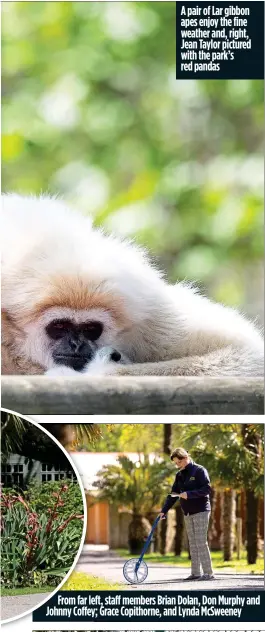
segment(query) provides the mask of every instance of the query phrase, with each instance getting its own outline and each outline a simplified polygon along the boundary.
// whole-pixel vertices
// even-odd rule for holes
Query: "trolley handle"
[[[137,564],[138,564],[138,568],[139,567],[144,555],[148,548],[152,538],[152,536],[160,520],[160,516],[157,516],[156,520],[154,522],[151,530],[148,537],[147,538],[143,548]]]
[[[148,548],[152,538],[152,536],[160,520],[160,515],[158,515],[154,522],[148,537],[145,543],[140,556],[137,562],[135,567],[136,573],[139,568],[143,558]],[[175,497],[179,497],[179,494],[172,492],[171,496]]]

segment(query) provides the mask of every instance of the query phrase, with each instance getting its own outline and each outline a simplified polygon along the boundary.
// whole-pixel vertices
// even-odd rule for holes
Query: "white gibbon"
[[[25,197],[15,194],[3,195],[2,331],[3,335],[2,350],[3,374],[16,374],[77,375],[77,371],[88,375],[111,375],[248,376],[259,376],[263,374],[263,340],[259,328],[234,309],[212,302],[187,283],[168,284],[162,273],[152,264],[144,250],[128,241],[122,240],[93,227],[90,219],[70,209],[59,199],[47,196]]]

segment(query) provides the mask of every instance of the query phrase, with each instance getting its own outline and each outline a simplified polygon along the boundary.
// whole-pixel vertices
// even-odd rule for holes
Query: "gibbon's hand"
[[[48,377],[52,377],[63,376],[67,377],[68,376],[74,377],[78,376],[78,372],[71,368],[63,365],[58,365],[58,366],[51,368],[46,371],[44,375]]]
[[[96,352],[93,359],[88,363],[86,367],[82,372],[82,374],[94,376],[111,375],[116,373],[119,366],[124,365],[129,363],[128,358],[123,354],[114,348],[109,346],[100,349]]]

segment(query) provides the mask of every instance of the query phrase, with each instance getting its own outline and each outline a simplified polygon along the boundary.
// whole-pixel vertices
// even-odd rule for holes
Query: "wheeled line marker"
[[[148,567],[143,558],[149,546],[154,532],[160,520],[160,516],[158,516],[153,524],[152,528],[142,550],[141,554],[139,558],[140,559],[132,558],[126,561],[123,567],[123,574],[125,578],[129,583],[134,584],[138,584],[143,583],[146,579],[148,575]],[[178,494],[172,493],[171,496],[174,497],[178,497]]]

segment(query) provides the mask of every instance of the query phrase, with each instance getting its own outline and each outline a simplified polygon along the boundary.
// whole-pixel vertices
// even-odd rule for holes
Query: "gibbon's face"
[[[45,331],[50,341],[50,348],[52,358],[56,364],[62,364],[70,367],[78,371],[82,370],[85,366],[93,357],[95,345],[93,343],[100,338],[104,327],[100,321],[92,321],[78,323],[68,318],[59,318],[51,321],[46,327]]]
[[[113,298],[113,307],[102,295],[98,292],[93,301],[102,306],[79,309],[77,305],[65,306],[56,305],[52,307],[39,305],[36,309],[35,318],[24,325],[25,336],[23,352],[35,362],[47,369],[60,365],[64,365],[81,372],[92,359],[97,349],[113,344],[118,335],[129,325],[129,319],[127,320]],[[68,296],[69,303],[72,297]],[[90,299],[93,306],[92,295]]]

